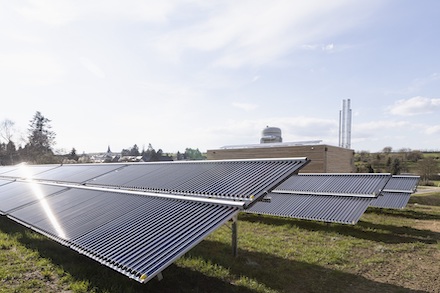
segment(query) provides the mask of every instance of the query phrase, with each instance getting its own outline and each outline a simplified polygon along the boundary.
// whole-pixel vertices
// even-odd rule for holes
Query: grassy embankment
[[[220,229],[163,272],[164,279],[160,282],[155,279],[144,285],[139,284],[1,216],[0,219],[0,292],[221,292],[440,292],[440,192],[413,196],[407,208],[403,210],[391,210],[370,208],[357,225],[352,226],[242,214],[239,218],[239,255],[236,259],[231,255],[230,230],[226,226]]]

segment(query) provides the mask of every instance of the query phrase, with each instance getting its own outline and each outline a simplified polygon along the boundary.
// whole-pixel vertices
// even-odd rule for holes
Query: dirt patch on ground
[[[416,220],[415,223],[414,227],[417,229],[424,230],[429,230],[438,233],[440,233],[440,221],[432,220]]]
[[[418,187],[416,192],[414,193],[417,194],[424,194],[429,193],[440,192],[440,187],[428,186],[424,186],[422,187]]]
[[[402,288],[413,290],[421,290],[424,292],[440,292],[440,252],[436,250],[427,250],[422,253],[418,253],[415,251],[406,251],[402,252],[394,251],[389,251],[386,246],[377,245],[374,249],[356,251],[358,258],[362,262],[369,258],[377,261],[367,264],[363,264],[360,269],[356,273],[370,280],[384,284],[391,284],[401,288],[401,291],[397,290],[391,292],[407,292]],[[370,292],[368,289],[366,292]]]
[[[432,253],[431,255],[423,256],[418,255],[415,260],[413,254],[409,253],[404,253],[399,255],[399,258],[392,262],[380,264],[380,269],[374,272],[373,276],[369,276],[374,280],[386,283],[393,284],[407,288],[417,290],[423,289],[427,292],[439,292],[440,288],[440,282],[439,275],[440,271],[439,266],[439,253]]]

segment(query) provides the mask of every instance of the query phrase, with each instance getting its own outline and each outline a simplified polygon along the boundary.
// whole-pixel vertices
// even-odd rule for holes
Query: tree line
[[[27,137],[20,139],[26,141],[18,146],[15,140],[16,132],[14,128],[15,124],[12,120],[6,119],[0,123],[0,165],[12,165],[24,162],[31,164],[70,163],[81,162],[88,162],[87,159],[81,160],[81,156],[78,155],[75,147],[66,155],[56,155],[53,148],[55,144],[56,133],[51,130],[51,120],[47,118],[38,110],[29,122],[29,126],[27,130]],[[119,158],[123,159],[129,157],[142,157],[142,161],[186,160],[199,160],[206,159],[198,149],[186,148],[184,152],[178,152],[174,155],[164,153],[161,149],[155,150],[150,143],[147,149],[140,150],[136,144],[131,147],[121,150]],[[109,162],[118,161],[118,158],[110,157],[104,161]]]
[[[51,120],[43,116],[41,112],[37,111],[29,122],[24,145],[21,144],[17,147],[14,137],[15,133],[13,121],[6,119],[0,123],[0,165],[11,165],[23,162],[34,164],[60,163],[64,162],[73,163],[80,161],[81,156],[76,153],[76,149],[73,147],[69,154],[61,156],[54,154],[53,146],[54,148],[56,134],[51,129]],[[373,153],[366,151],[360,151],[355,153],[354,162],[356,168],[355,172],[360,173],[380,173],[387,172],[395,175],[408,173],[421,175],[422,183],[427,184],[431,180],[439,180],[438,175],[440,171],[439,162],[440,153],[422,153],[421,151],[408,149],[402,149],[395,151],[390,147],[385,147],[381,152]],[[150,143],[147,149],[140,150],[136,143],[133,146],[122,150],[119,158],[109,156],[105,161],[108,162],[118,161],[121,159],[129,157],[142,157],[142,161],[185,160],[202,160],[207,158],[197,149],[186,148],[184,152],[177,152],[177,154],[165,154],[161,149],[155,150]],[[85,159],[81,162],[87,162]]]
[[[8,119],[5,120],[0,123],[0,165],[10,165],[26,161],[27,162],[36,164],[51,163],[57,163],[58,160],[53,151],[53,146],[55,143],[55,133],[51,129],[50,120],[42,115],[38,110],[29,122],[28,134],[24,146],[21,145],[17,147],[14,137],[15,132],[14,127],[15,123]]]
[[[432,184],[431,180],[439,180],[440,166],[440,153],[423,153],[418,150],[413,150],[405,148],[394,151],[390,146],[383,148],[382,152],[371,153],[367,151],[360,151],[355,153],[354,161],[357,174],[358,173],[390,173],[394,175],[405,174],[416,174],[421,176],[421,184],[426,185]]]

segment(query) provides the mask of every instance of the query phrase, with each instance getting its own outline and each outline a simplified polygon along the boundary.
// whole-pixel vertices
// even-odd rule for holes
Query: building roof
[[[310,145],[316,145],[320,144],[323,140],[313,140],[311,141],[306,141],[286,142],[265,143],[256,144],[252,144],[234,145],[229,145],[220,147],[220,149],[232,149],[253,148],[260,148],[281,147],[299,146]]]

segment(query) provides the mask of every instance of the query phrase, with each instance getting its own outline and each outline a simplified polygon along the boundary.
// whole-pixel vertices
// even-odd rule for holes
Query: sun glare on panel
[[[22,173],[29,183],[34,196],[37,198],[46,215],[56,232],[58,237],[65,239],[66,237],[65,233],[61,227],[56,217],[52,211],[39,185],[32,179],[32,175],[27,165],[24,164],[20,166]]]

